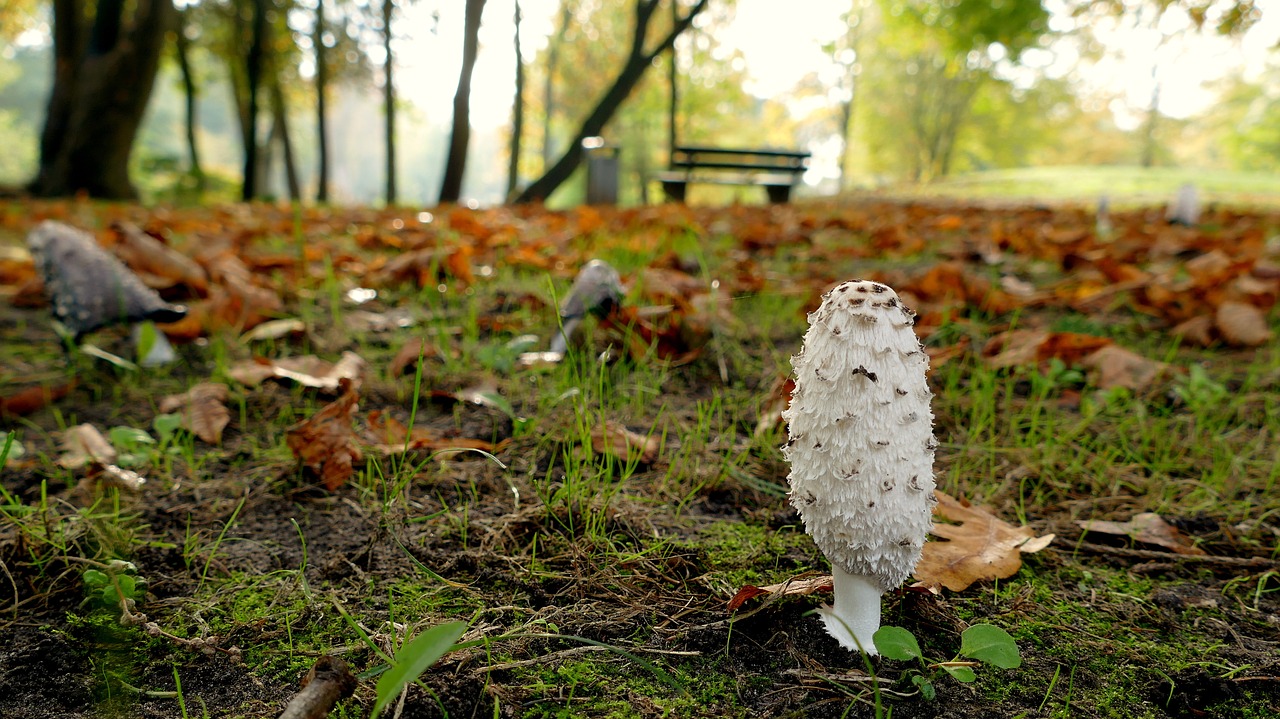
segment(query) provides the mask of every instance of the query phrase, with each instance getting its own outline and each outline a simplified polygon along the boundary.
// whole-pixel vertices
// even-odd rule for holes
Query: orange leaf
[[[927,542],[913,576],[927,584],[941,585],[953,591],[962,591],[978,581],[1011,577],[1021,568],[1021,554],[1039,551],[1052,542],[1054,534],[1038,537],[1030,527],[1015,527],[997,518],[988,511],[952,497],[941,491],[935,491],[938,503],[934,511],[935,516],[955,523],[935,523],[931,534],[949,541]]]
[[[345,378],[339,381],[342,394],[335,401],[324,407],[311,417],[290,427],[286,433],[286,444],[306,468],[318,474],[327,490],[333,491],[342,486],[354,473],[354,463],[362,459],[362,454],[357,443],[353,426],[353,417],[357,409],[358,396],[353,382]]]
[[[52,387],[31,387],[16,393],[9,397],[0,397],[0,417],[13,417],[30,415],[51,403],[60,400],[66,396],[76,384],[74,380],[66,384]]]

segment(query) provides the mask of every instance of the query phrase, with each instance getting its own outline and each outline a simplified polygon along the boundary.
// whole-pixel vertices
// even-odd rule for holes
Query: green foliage
[[[949,661],[927,661],[915,637],[906,629],[890,626],[881,627],[873,636],[873,640],[880,653],[887,658],[902,661],[918,660],[921,668],[909,670],[907,677],[925,699],[930,700],[936,696],[935,682],[944,674],[965,684],[976,681],[974,667],[984,663],[1007,669],[1018,668],[1021,664],[1021,659],[1015,640],[1004,630],[991,625],[979,624],[968,627],[961,635],[961,647],[957,655]]]
[[[450,650],[468,627],[468,622],[456,621],[432,627],[405,644],[396,653],[390,668],[379,679],[377,685],[377,700],[372,713],[374,717],[378,716],[406,687]]]
[[[98,610],[104,610],[118,616],[131,612],[135,604],[145,594],[147,583],[145,579],[137,575],[137,567],[129,562],[115,560],[103,565],[101,569],[87,569],[81,576],[86,596],[83,605]]]

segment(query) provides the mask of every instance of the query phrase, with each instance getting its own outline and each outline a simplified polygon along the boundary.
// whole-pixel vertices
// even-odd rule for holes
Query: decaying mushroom
[[[825,294],[820,308],[809,315],[809,326],[801,352],[793,358],[795,389],[783,416],[789,427],[789,440],[782,450],[790,464],[790,500],[802,516],[806,529],[832,564],[835,607],[823,609],[826,628],[844,647],[877,654],[872,637],[880,624],[880,595],[900,585],[916,567],[930,526],[934,495],[933,461],[936,442],[932,433],[931,393],[926,380],[928,358],[914,332],[914,313],[902,305],[895,292],[883,283],[857,280],[840,284]]]
[[[174,322],[186,316],[186,308],[167,303],[153,290],[144,285],[123,263],[100,247],[88,233],[56,221],[44,221],[29,233],[27,242],[42,277],[55,318],[70,332],[77,343],[83,335],[105,326],[115,324],[129,324],[143,321]]]
[[[575,279],[569,294],[561,304],[559,313],[561,326],[551,343],[551,352],[564,355],[577,328],[588,313],[605,315],[612,307],[621,301],[624,293],[618,271],[602,260],[593,259],[584,266]]]

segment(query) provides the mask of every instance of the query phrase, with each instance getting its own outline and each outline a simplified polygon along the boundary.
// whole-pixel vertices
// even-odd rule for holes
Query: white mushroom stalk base
[[[880,604],[883,591],[878,583],[872,578],[850,574],[837,566],[833,566],[834,606],[821,609],[821,616],[828,632],[845,648],[856,651],[860,649],[870,656],[879,655],[872,637],[880,626]]]

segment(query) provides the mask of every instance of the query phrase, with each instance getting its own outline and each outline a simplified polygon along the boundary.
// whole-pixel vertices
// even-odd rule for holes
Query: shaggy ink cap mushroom
[[[796,386],[784,415],[790,436],[782,451],[790,464],[790,502],[797,508],[811,537],[832,564],[835,606],[822,610],[826,629],[845,647],[878,654],[871,637],[880,625],[880,595],[902,584],[920,559],[935,504],[933,466],[936,443],[932,433],[931,393],[927,384],[928,358],[914,332],[914,315],[887,285],[854,279],[824,293],[822,305],[810,315],[802,351],[792,358]]]
[[[79,340],[83,335],[108,325],[133,323],[148,320],[165,323],[178,321],[187,315],[184,307],[167,303],[115,257],[100,247],[91,235],[71,226],[54,221],[44,221],[28,234],[27,243],[42,277],[54,316]]]

